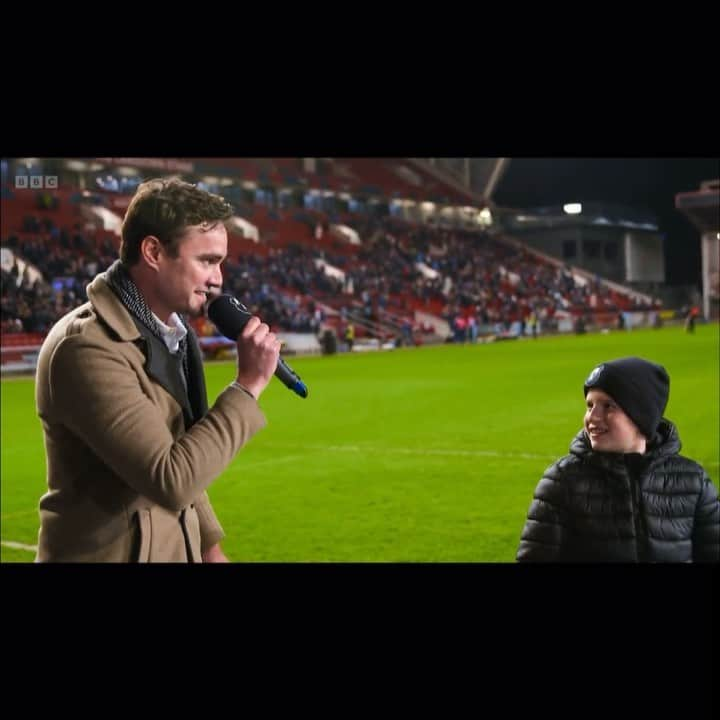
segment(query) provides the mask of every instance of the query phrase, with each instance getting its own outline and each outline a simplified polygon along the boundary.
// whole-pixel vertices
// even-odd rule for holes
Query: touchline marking
[[[386,448],[367,446],[345,445],[315,445],[305,444],[281,445],[271,444],[273,448],[284,449],[282,448],[293,449],[303,448],[313,450],[336,452],[380,453],[391,454],[453,456],[476,457],[487,457],[535,459],[556,459],[556,455],[543,455],[527,453],[511,453],[487,450],[466,450],[436,449]]]
[[[8,541],[2,540],[0,543],[4,546],[14,549],[24,550],[30,552],[37,552],[37,546],[29,545],[12,541]]]
[[[229,468],[225,473],[242,472],[254,469],[257,467],[288,462],[292,462],[296,460],[302,459],[306,456],[297,454],[299,455],[292,455],[275,458],[271,458],[254,462],[243,463],[239,462],[235,465]]]

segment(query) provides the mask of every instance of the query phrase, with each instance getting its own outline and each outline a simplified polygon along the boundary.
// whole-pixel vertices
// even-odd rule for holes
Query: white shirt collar
[[[169,318],[170,326],[163,323],[153,312],[153,316],[157,324],[164,342],[172,354],[178,351],[180,342],[187,334],[187,330],[180,319],[177,313],[172,313]]]

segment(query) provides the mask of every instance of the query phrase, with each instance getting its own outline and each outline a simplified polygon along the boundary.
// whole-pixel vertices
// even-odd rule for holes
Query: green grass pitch
[[[512,562],[531,497],[544,468],[566,451],[583,418],[582,381],[597,362],[625,355],[638,355],[664,364],[671,375],[671,396],[666,415],[678,425],[684,454],[702,463],[717,485],[719,478],[719,325],[700,325],[693,336],[678,328],[509,341],[483,345],[448,346],[289,359],[310,389],[308,400],[297,398],[274,379],[260,400],[269,422],[208,491],[227,536],[222,546],[231,560],[241,562]],[[1,509],[3,562],[32,561],[33,553],[4,543],[37,544],[37,502],[45,488],[45,465],[41,427],[34,408],[33,378],[12,378],[2,381]],[[206,366],[210,402],[234,377],[233,363],[219,363]]]

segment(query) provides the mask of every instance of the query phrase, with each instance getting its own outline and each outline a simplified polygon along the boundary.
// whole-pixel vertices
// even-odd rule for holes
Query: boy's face
[[[597,452],[631,453],[635,452],[644,453],[646,445],[646,439],[635,424],[613,399],[600,389],[590,389],[586,397],[586,412],[584,418],[584,428],[590,440],[592,449]]]

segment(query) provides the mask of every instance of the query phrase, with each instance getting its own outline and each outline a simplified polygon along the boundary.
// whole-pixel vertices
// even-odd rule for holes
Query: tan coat
[[[173,562],[201,561],[201,554],[225,536],[204,491],[225,470],[241,447],[265,424],[265,417],[252,397],[235,387],[226,388],[206,415],[186,430],[182,396],[149,356],[148,347],[132,318],[100,274],[88,287],[89,302],[69,313],[53,327],[39,353],[36,388],[37,409],[43,425],[47,460],[48,491],[41,499],[37,561],[94,562],[162,561]]]

